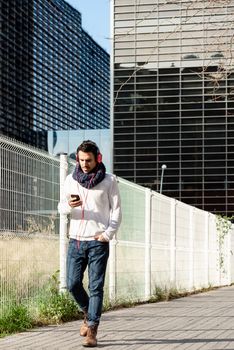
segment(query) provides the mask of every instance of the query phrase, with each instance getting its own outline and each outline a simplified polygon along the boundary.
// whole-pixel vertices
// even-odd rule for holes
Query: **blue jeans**
[[[106,268],[109,255],[109,243],[94,240],[90,241],[78,241],[74,239],[70,239],[67,258],[67,287],[80,307],[82,311],[88,313],[88,325],[90,326],[95,324],[99,324],[102,310],[103,298],[103,289],[104,285]],[[88,265],[89,291],[89,296],[83,286],[83,281],[84,273],[87,267]]]

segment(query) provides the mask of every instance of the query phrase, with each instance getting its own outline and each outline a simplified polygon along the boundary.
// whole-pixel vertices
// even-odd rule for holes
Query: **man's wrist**
[[[102,234],[103,239],[105,242],[109,242],[109,238],[104,231]]]

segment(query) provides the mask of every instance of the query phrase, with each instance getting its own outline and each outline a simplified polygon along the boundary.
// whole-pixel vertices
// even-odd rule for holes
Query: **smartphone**
[[[76,194],[71,194],[72,201],[79,201],[80,200],[80,196]]]

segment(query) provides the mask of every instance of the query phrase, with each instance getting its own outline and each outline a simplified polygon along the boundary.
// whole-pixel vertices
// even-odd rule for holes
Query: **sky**
[[[80,12],[82,16],[82,28],[101,46],[110,54],[110,39],[108,39],[110,36],[110,0],[64,0]]]

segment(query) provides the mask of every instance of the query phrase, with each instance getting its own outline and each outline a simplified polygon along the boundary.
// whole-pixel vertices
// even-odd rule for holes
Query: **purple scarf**
[[[84,173],[81,169],[80,165],[78,163],[76,166],[72,175],[73,179],[77,181],[81,186],[90,189],[88,188],[92,188],[102,181],[105,177],[106,171],[106,169],[103,163],[98,163],[96,167],[89,173]]]

